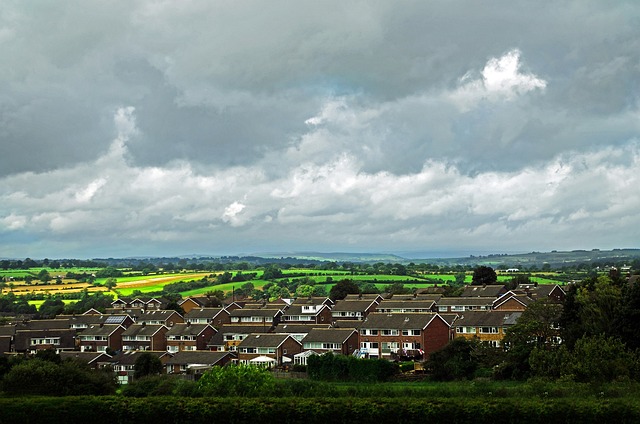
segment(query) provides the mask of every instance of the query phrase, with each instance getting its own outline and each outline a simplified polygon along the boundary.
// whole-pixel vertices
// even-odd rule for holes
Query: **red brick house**
[[[303,350],[306,351],[312,350],[320,354],[328,352],[345,355],[349,355],[359,348],[359,344],[358,331],[353,329],[331,328],[316,328],[310,330],[308,334],[302,339]]]
[[[268,364],[272,363],[273,365],[278,366],[291,362],[294,355],[302,351],[302,344],[288,334],[266,333],[268,334],[251,334],[244,339],[238,346],[238,362],[250,364],[251,363]]]
[[[166,363],[168,374],[185,374],[200,375],[214,366],[225,366],[237,357],[235,353],[229,352],[195,351],[178,351]]]
[[[169,328],[161,324],[154,324],[139,323],[132,325],[122,333],[122,349],[125,351],[137,350],[146,351],[165,351],[167,346],[166,339],[166,333],[168,332]]]
[[[194,308],[184,314],[185,321],[194,324],[210,324],[216,327],[231,323],[230,312],[223,308]]]
[[[215,328],[208,324],[202,324],[181,323],[172,325],[166,333],[166,341],[167,351],[174,353],[180,351],[208,350],[207,344],[217,332]]]
[[[360,355],[371,358],[384,358],[393,359],[407,357],[412,357],[416,359],[426,359],[429,354],[447,345],[451,338],[451,326],[443,317],[436,313],[405,313],[399,314],[371,313],[360,327]]]
[[[120,351],[122,348],[122,333],[127,329],[123,326],[118,324],[106,324],[102,325],[94,325],[87,328],[80,332],[77,337],[79,347],[82,352],[88,351],[101,352],[106,352],[108,348],[113,351]]]

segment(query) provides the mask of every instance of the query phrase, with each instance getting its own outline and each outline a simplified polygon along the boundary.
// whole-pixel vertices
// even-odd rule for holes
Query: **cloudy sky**
[[[68,258],[307,251],[382,252],[519,252],[576,249],[640,247],[640,4],[636,0],[609,2],[585,0],[542,3],[529,1],[159,1],[37,1],[5,0],[0,15],[0,257]]]

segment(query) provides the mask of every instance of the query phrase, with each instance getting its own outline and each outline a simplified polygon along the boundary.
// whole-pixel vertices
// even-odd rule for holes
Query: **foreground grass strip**
[[[0,422],[41,423],[63,423],[90,422],[95,424],[106,423],[209,423],[242,424],[251,422],[268,423],[286,423],[326,424],[364,422],[386,423],[429,422],[466,423],[482,424],[559,422],[583,424],[595,422],[640,423],[640,400],[612,400],[484,399],[400,399],[383,398],[379,399],[335,398],[266,398],[254,399],[232,398],[207,398],[158,397],[148,398],[99,397],[32,398],[0,398]]]

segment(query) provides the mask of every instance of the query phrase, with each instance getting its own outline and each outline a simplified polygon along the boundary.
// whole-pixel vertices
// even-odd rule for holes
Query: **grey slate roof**
[[[238,346],[238,348],[242,348],[273,347],[278,347],[288,338],[295,340],[290,334],[285,334],[270,333],[266,334],[251,334],[246,337]]]
[[[434,319],[442,319],[437,313],[399,313],[395,314],[379,313],[374,313],[368,314],[368,317],[362,322],[361,329],[396,329],[400,330],[405,329],[423,329]]]
[[[162,329],[167,329],[166,325],[158,324],[152,324],[154,325],[148,324],[145,325],[141,324],[133,324],[126,330],[122,334],[123,337],[128,336],[152,336]]]
[[[473,327],[482,326],[500,327],[504,326],[513,325],[522,314],[521,312],[509,312],[495,311],[468,311],[461,313],[458,319],[455,323],[455,325],[460,327],[469,326]]]
[[[179,323],[172,326],[166,334],[167,337],[171,336],[180,335],[191,335],[196,336],[200,334],[208,328],[210,328],[216,331],[214,327],[209,324],[185,324]]]
[[[338,301],[334,307],[332,308],[332,312],[363,312],[367,310],[372,306],[377,306],[377,303],[372,299],[365,300],[342,300]]]
[[[204,365],[211,366],[215,365],[227,357],[236,357],[232,352],[201,351],[179,351],[174,354],[172,358],[167,361],[167,365]]]
[[[84,336],[108,336],[120,329],[124,329],[126,328],[118,324],[107,324],[103,325],[94,325],[82,330],[77,334]]]
[[[326,323],[316,324],[300,324],[280,323],[275,327],[274,332],[277,333],[287,333],[291,334],[296,333],[308,333],[311,329],[318,328],[329,328],[332,326]]]
[[[438,306],[484,306],[491,307],[493,303],[496,299],[495,297],[442,297],[438,303]]]
[[[195,318],[201,319],[205,318],[209,319],[213,319],[215,316],[224,311],[227,312],[223,308],[219,307],[217,308],[195,308],[186,313],[184,317],[186,319],[197,319]]]
[[[506,287],[503,285],[488,285],[484,286],[480,285],[467,285],[464,289],[460,297],[497,297],[502,293],[506,292]]]
[[[355,333],[357,334],[356,330],[352,329],[333,328],[325,329],[313,329],[302,339],[302,343],[317,342],[336,343],[341,344],[346,342],[349,337]]]

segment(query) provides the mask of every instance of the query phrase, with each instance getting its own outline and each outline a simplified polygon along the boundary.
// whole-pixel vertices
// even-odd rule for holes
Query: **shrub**
[[[242,364],[233,366],[219,367],[214,367],[203,374],[203,375],[198,381],[198,387],[203,395],[226,396],[264,396],[271,392],[275,385],[275,379],[270,372],[265,368],[249,365]]]

